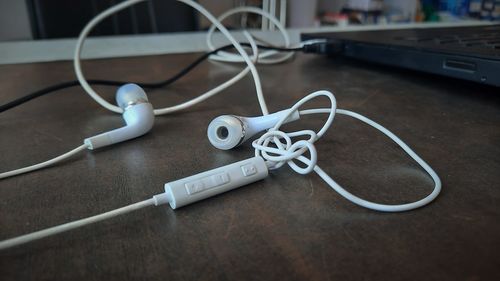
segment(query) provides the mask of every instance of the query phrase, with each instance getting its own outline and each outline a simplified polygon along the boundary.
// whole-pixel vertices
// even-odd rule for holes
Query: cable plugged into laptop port
[[[342,52],[343,48],[343,43],[339,41],[335,40],[317,39],[313,39],[315,40],[308,40],[303,42],[303,52],[305,53],[326,54],[330,55],[334,54],[338,54]]]

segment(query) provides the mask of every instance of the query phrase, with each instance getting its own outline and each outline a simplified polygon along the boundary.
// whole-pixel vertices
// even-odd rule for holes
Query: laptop
[[[500,87],[500,24],[463,27],[446,27],[434,28],[430,27],[406,29],[380,30],[347,32],[301,33],[301,40],[326,39],[328,45],[320,50],[326,54],[343,56],[360,60],[383,64],[452,77]]]

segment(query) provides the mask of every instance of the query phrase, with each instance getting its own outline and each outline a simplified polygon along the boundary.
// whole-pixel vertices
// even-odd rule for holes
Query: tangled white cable
[[[197,10],[209,19],[227,38],[240,53],[240,57],[247,63],[247,67],[230,79],[205,93],[185,102],[174,106],[153,110],[155,115],[160,115],[172,113],[190,107],[207,99],[219,93],[239,81],[250,71],[253,75],[259,104],[264,115],[268,114],[267,106],[263,94],[259,76],[254,64],[259,56],[257,45],[249,33],[245,30],[243,34],[250,44],[252,52],[250,56],[222,24],[202,6],[190,0],[177,0],[192,7]],[[147,0],[128,0],[109,8],[98,15],[89,22],[82,31],[78,39],[74,56],[74,66],[76,75],[82,87],[94,100],[107,109],[119,113],[123,113],[123,109],[110,103],[101,97],[90,85],[86,80],[83,74],[81,67],[80,57],[83,45],[88,35],[95,26],[108,17],[118,12],[131,6]],[[33,171],[50,166],[74,155],[88,148],[88,145],[82,145],[75,149],[62,155],[41,163],[18,169],[2,173],[0,173],[0,179],[9,177]]]
[[[230,16],[241,13],[247,14],[252,13],[260,15],[263,19],[266,18],[271,22],[278,27],[278,29],[283,37],[284,41],[283,47],[286,48],[290,47],[290,38],[284,26],[276,17],[261,9],[253,7],[239,7],[228,10],[216,19],[221,22]],[[276,64],[290,59],[294,54],[294,52],[283,53],[273,50],[270,50],[259,53],[258,60],[259,64]],[[221,51],[217,54],[210,56],[210,59],[225,62],[245,62],[244,58],[239,54],[230,53],[230,52]],[[210,50],[215,50],[216,48],[212,42],[213,36],[216,27],[213,23],[207,33],[206,42]]]
[[[189,204],[218,194],[263,178],[268,175],[268,169],[277,169],[287,164],[298,174],[307,174],[314,171],[332,188],[349,201],[368,209],[387,212],[400,212],[419,208],[433,201],[441,191],[441,182],[434,170],[400,139],[381,125],[355,112],[338,109],[334,95],[327,91],[317,91],[303,98],[287,111],[272,128],[251,144],[255,149],[255,157],[166,184],[165,192],[143,201],[108,212],[10,239],[0,241],[1,250],[76,228],[146,207],[170,203],[172,208],[176,209],[175,197],[183,199],[194,194],[189,200],[179,204]],[[377,129],[394,141],[428,173],[435,182],[433,191],[422,199],[408,204],[391,205],[375,203],[358,197],[345,190],[317,165],[318,157],[314,143],[321,138],[333,122],[336,113],[346,115],[359,120]],[[243,32],[250,43],[253,55],[249,56],[246,52],[221,23],[200,5],[190,0],[177,0],[191,6],[206,16],[227,38],[235,47],[242,57],[230,53],[227,58],[247,62],[247,67],[236,76],[208,92],[182,104],[172,107],[153,110],[156,115],[170,113],[188,107],[214,95],[236,82],[249,72],[253,75],[260,106],[264,115],[268,115],[267,107],[263,96],[259,77],[254,64],[255,61],[270,56],[270,52],[260,55],[255,42],[248,32]],[[123,112],[122,108],[110,104],[96,93],[86,81],[81,70],[80,61],[81,48],[85,39],[94,26],[107,17],[119,11],[144,0],[127,0],[105,11],[92,20],[84,29],[80,35],[75,53],[74,64],[78,79],[88,94],[104,107],[115,112]],[[320,131],[304,130],[288,133],[278,130],[297,111],[300,115],[313,114],[329,114],[327,119]],[[49,161],[28,167],[0,174],[0,179],[46,167],[88,148],[86,144]],[[317,97],[325,97],[330,100],[331,108],[324,108],[300,110],[298,109],[307,102]],[[269,14],[259,10],[259,14],[270,19],[280,30],[284,30],[283,26]],[[226,169],[234,169],[238,172],[232,174],[240,179],[231,183]],[[256,10],[245,8],[226,13],[221,19],[237,12],[256,12]],[[167,186],[175,186],[180,192],[167,192]],[[285,42],[288,47],[289,41],[285,31]],[[200,194],[205,189],[209,189],[208,193]],[[202,180],[208,180],[208,188]],[[302,138],[294,143],[293,138]],[[308,152],[310,157],[303,156]],[[187,183],[191,183],[189,189]]]
[[[244,30],[243,34],[248,42],[250,43],[251,53],[247,54],[247,52],[222,24],[221,21],[226,17],[238,13],[255,13],[267,18],[276,25],[284,36],[285,46],[290,46],[290,39],[283,25],[272,15],[257,8],[251,7],[240,7],[229,11],[221,16],[219,21],[203,7],[197,3],[191,0],[176,0],[190,6],[205,16],[212,24],[209,34],[207,36],[207,44],[213,48],[210,38],[216,28],[228,39],[238,52],[240,54],[234,54],[228,53],[221,55],[232,61],[245,62],[248,66],[230,79],[210,90],[194,98],[180,104],[164,108],[154,109],[153,114],[158,115],[168,114],[179,111],[195,105],[219,93],[237,82],[250,72],[252,73],[254,79],[256,92],[259,104],[263,115],[267,115],[268,111],[266,101],[265,101],[259,76],[254,64],[260,59],[267,63],[279,62],[289,58],[294,53],[286,53],[282,56],[266,59],[268,57],[277,54],[269,51],[260,54],[256,43],[248,31]],[[119,113],[123,113],[123,109],[110,103],[101,97],[90,85],[85,78],[81,66],[80,58],[84,42],[91,30],[106,18],[131,6],[147,0],[128,0],[109,8],[100,13],[85,26],[80,35],[77,42],[74,55],[74,67],[76,75],[83,89],[99,104],[109,110]],[[90,147],[87,145],[82,145],[76,149],[47,161],[27,167],[6,172],[0,174],[0,179],[13,176],[47,167],[54,164]]]
[[[257,97],[263,114],[267,116],[268,110],[263,93],[259,75],[253,61],[241,45],[231,34],[226,27],[202,6],[191,0],[176,0],[190,6],[205,16],[233,45],[239,54],[239,58],[247,64],[246,68],[229,80],[191,100],[175,106],[162,108],[154,110],[155,115],[160,115],[172,113],[192,106],[202,101],[219,93],[243,78],[249,71],[252,75],[254,80]],[[118,113],[122,113],[122,109],[110,103],[101,97],[90,85],[87,81],[82,71],[80,59],[83,45],[88,35],[92,30],[96,26],[106,18],[131,6],[147,0],[127,0],[104,11],[91,20],[84,28],[79,36],[75,50],[73,62],[74,62],[74,69],[78,80],[83,88],[95,101],[108,110]],[[254,43],[254,40],[245,35],[251,44]]]
[[[153,205],[157,206],[168,203],[174,208],[195,202],[261,179],[268,175],[268,169],[277,169],[286,163],[295,171],[300,174],[307,174],[314,170],[325,182],[346,199],[356,204],[376,211],[393,212],[400,212],[415,209],[427,204],[436,198],[441,189],[441,181],[432,168],[428,165],[400,139],[385,128],[371,120],[354,112],[338,109],[334,95],[327,91],[317,91],[305,97],[298,102],[283,115],[276,125],[252,144],[255,149],[255,157],[221,167],[169,183],[165,184],[165,193],[156,195],[149,199],[101,214],[9,239],[0,242],[0,250],[4,249],[67,231]],[[379,130],[393,140],[426,170],[435,182],[434,190],[424,198],[412,203],[397,205],[380,204],[368,201],[351,194],[339,185],[317,165],[317,152],[314,144],[328,129],[331,125],[336,113],[347,115],[366,123]],[[329,116],[322,128],[317,132],[310,130],[304,130],[288,133],[279,130],[281,125],[304,104],[312,99],[322,96],[329,98],[331,103],[330,108],[309,109],[299,111],[300,115],[325,113]],[[196,183],[204,180],[213,187],[214,181],[223,184],[218,188],[212,189],[208,188],[208,192],[203,192],[204,184],[199,185],[201,189],[196,191]],[[234,177],[231,182],[228,175],[213,179],[213,176],[230,174]],[[248,171],[241,175],[243,167],[252,167]],[[293,143],[292,138],[308,136]],[[303,156],[306,151],[310,153],[310,159]],[[298,166],[295,161],[301,162],[305,167]],[[186,188],[192,191],[186,193]],[[230,171],[236,169],[236,173]],[[195,189],[189,189],[188,185]],[[275,147],[270,147],[272,143]]]
[[[434,170],[400,139],[391,132],[379,124],[359,114],[347,110],[337,109],[337,105],[336,100],[333,94],[327,91],[317,91],[303,98],[288,110],[288,114],[282,116],[280,120],[275,126],[251,144],[255,149],[255,156],[259,156],[266,160],[269,169],[278,169],[286,163],[296,172],[300,174],[307,174],[314,170],[325,182],[346,199],[358,205],[374,210],[388,212],[398,212],[412,210],[423,206],[434,200],[440,192],[441,188],[441,182]],[[336,113],[346,115],[357,119],[377,129],[393,140],[429,174],[435,183],[433,191],[425,197],[415,202],[405,204],[391,205],[375,203],[358,197],[347,191],[338,184],[324,171],[317,164],[317,151],[314,144],[326,131],[331,125]],[[304,130],[290,133],[286,133],[279,130],[280,126],[296,111],[305,103],[320,96],[324,96],[330,99],[331,104],[330,108],[311,109],[299,111],[301,115],[309,114],[328,113],[328,117],[324,125],[317,133],[311,130]],[[292,138],[303,137],[308,136],[307,140],[302,139],[292,143]],[[305,167],[299,166],[295,161],[301,162]],[[305,152],[309,152],[310,158],[304,156]]]
[[[269,161],[268,165],[270,169],[278,169],[286,163],[295,171],[300,174],[306,174],[311,172],[316,165],[317,159],[317,153],[314,144],[328,129],[331,125],[334,119],[337,105],[336,100],[333,94],[323,90],[312,93],[298,101],[295,105],[288,110],[288,114],[284,115],[276,125],[258,139],[251,144],[255,149],[255,156],[260,156]],[[311,130],[303,130],[290,133],[286,133],[279,130],[280,126],[296,111],[305,103],[313,99],[323,96],[329,98],[331,106],[328,117],[324,125],[317,133]],[[292,143],[292,138],[301,137],[308,136],[308,140],[302,140]],[[294,162],[296,159],[306,165],[305,169],[301,167]],[[309,150],[310,158],[308,159],[302,155]],[[269,144],[273,144],[277,147],[270,147]]]

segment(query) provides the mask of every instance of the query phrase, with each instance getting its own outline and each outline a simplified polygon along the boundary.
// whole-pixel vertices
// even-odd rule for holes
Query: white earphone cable
[[[110,104],[97,94],[90,86],[85,79],[81,71],[80,58],[81,48],[86,37],[93,27],[110,15],[115,13],[130,6],[145,0],[130,0],[112,7],[99,15],[89,22],[82,32],[78,41],[75,53],[75,57],[74,61],[76,74],[82,86],[90,96],[103,106],[108,109],[115,112],[123,112],[120,107]],[[175,106],[155,110],[154,112],[158,115],[172,113],[187,108],[203,101],[229,87],[244,77],[252,68],[248,66],[232,78],[207,92],[193,99]],[[89,145],[83,145],[75,149],[62,155],[41,163],[26,167],[6,172],[0,174],[0,179],[9,177],[37,170],[47,167],[70,157],[77,153],[86,149]],[[247,39],[251,46],[252,52],[252,57],[249,61],[253,64],[259,56],[258,48],[254,40],[248,32],[244,30],[243,34]],[[267,108],[261,91],[260,91],[259,100],[261,103],[263,113],[267,115]],[[197,8],[202,14],[208,13],[200,5],[193,8]],[[257,76],[256,82],[258,83],[256,87],[261,89],[260,82]],[[191,1],[185,1],[189,6]],[[228,32],[226,35],[232,36]],[[235,41],[233,43],[240,44]]]
[[[217,94],[226,89],[240,80],[251,70],[248,66],[232,78],[214,88],[203,94],[197,97],[185,102],[171,107],[159,109],[155,109],[155,114],[158,115],[168,114],[188,108]],[[248,32],[244,31],[243,33],[248,40],[251,46],[252,52],[252,61],[256,61],[257,56],[258,58],[258,48],[254,40]]]
[[[284,115],[280,121],[271,129],[252,143],[255,150],[255,155],[263,157],[267,162],[270,169],[276,169],[287,163],[294,171],[300,174],[307,174],[314,170],[325,182],[346,199],[356,204],[369,209],[386,212],[400,212],[415,209],[423,206],[434,200],[440,192],[441,188],[441,182],[439,177],[431,167],[422,159],[407,145],[399,138],[387,129],[379,124],[357,113],[347,110],[337,109],[335,97],[330,92],[324,91],[319,91],[311,94],[302,99],[293,106],[289,111],[288,115]],[[375,128],[387,136],[397,144],[429,174],[435,183],[433,191],[424,198],[412,203],[395,205],[381,204],[369,201],[356,196],[344,189],[338,184],[323,170],[317,164],[317,152],[314,146],[314,142],[317,141],[332,124],[335,113],[346,115],[359,120]],[[328,118],[324,125],[317,133],[313,131],[309,130],[287,133],[280,131],[279,128],[286,119],[301,106],[308,101],[319,96],[325,96],[329,98],[331,102],[331,108],[311,109],[299,111],[300,115],[324,113],[329,114]],[[296,142],[292,142],[292,137],[303,137],[308,136],[308,140],[300,140]],[[306,151],[310,153],[310,159],[303,156]],[[305,167],[298,166],[295,161],[301,162]],[[270,143],[277,147],[269,147]]]
[[[348,110],[338,109],[334,95],[327,91],[317,91],[303,98],[290,108],[288,114],[283,116],[275,126],[251,144],[255,149],[255,155],[263,158],[270,169],[277,169],[287,164],[295,171],[300,174],[307,174],[314,171],[333,189],[346,199],[358,205],[374,210],[388,212],[398,212],[411,210],[428,204],[437,197],[441,189],[441,182],[435,171],[406,144],[394,134],[379,124],[357,113]],[[395,205],[381,204],[369,201],[356,196],[344,189],[317,165],[318,156],[314,144],[326,132],[333,122],[336,113],[346,115],[359,120],[375,128],[390,138],[397,144],[429,174],[435,183],[433,191],[424,198],[412,203]],[[207,36],[207,44],[213,49],[211,38],[215,28],[219,29],[237,50],[239,55],[225,52],[213,58],[218,60],[236,62],[245,62],[248,66],[237,75],[213,89],[193,99],[178,105],[154,110],[155,115],[171,113],[194,105],[218,93],[232,85],[241,79],[250,71],[253,76],[257,95],[263,115],[267,115],[268,111],[263,94],[259,76],[254,63],[262,61],[266,63],[276,63],[292,57],[293,53],[289,53],[277,58],[268,58],[279,53],[274,51],[260,53],[254,40],[248,32],[243,33],[251,45],[252,52],[251,57],[220,22],[234,13],[249,12],[260,14],[264,18],[268,19],[270,27],[276,26],[282,32],[287,48],[290,44],[289,38],[283,25],[272,15],[259,9],[244,7],[234,9],[227,12],[217,19],[201,6],[192,0],[178,0],[196,9],[210,20],[213,24]],[[57,226],[0,242],[0,250],[22,244],[110,218],[149,206],[160,204],[154,197],[149,199],[98,215]],[[89,22],[80,35],[75,52],[74,61],[75,72],[82,86],[89,95],[100,104],[111,111],[121,113],[122,109],[106,101],[90,87],[85,78],[81,69],[80,61],[81,49],[86,38],[90,32],[96,25],[107,17],[124,9],[145,0],[127,0],[104,11]],[[317,132],[308,130],[286,133],[278,129],[296,110],[302,115],[311,114],[329,114],[322,128]],[[0,174],[0,179],[43,168],[68,158],[89,147],[84,144],[62,155],[42,163]],[[299,110],[301,106],[311,100],[322,96],[328,98],[331,104],[330,108]],[[292,138],[300,137],[300,140],[293,142]],[[309,159],[303,155],[309,151]],[[297,161],[303,164],[298,166]]]
[[[391,132],[379,124],[357,113],[347,110],[337,109],[337,104],[334,95],[327,91],[317,91],[301,99],[292,107],[288,111],[273,128],[252,143],[255,150],[255,155],[264,158],[269,169],[277,169],[286,164],[299,174],[308,174],[314,170],[323,180],[342,196],[353,203],[372,210],[387,212],[399,212],[406,211],[421,207],[433,201],[441,191],[441,182],[434,170],[401,140]],[[379,204],[358,197],[347,191],[338,184],[323,170],[317,164],[317,153],[314,143],[326,132],[333,122],[336,113],[346,115],[357,119],[377,129],[393,140],[406,152],[431,176],[435,183],[434,190],[424,198],[412,203],[396,205]],[[150,199],[101,214],[17,237],[0,241],[0,250],[5,249],[87,225],[149,206],[169,203],[170,194],[163,193],[154,196]],[[330,98],[331,108],[308,109],[299,111],[300,115],[315,114],[329,114],[326,122],[318,132],[310,130],[304,130],[288,133],[278,130],[286,119],[308,101],[322,96]],[[292,142],[293,137],[301,137],[300,141]],[[303,156],[306,151],[310,153],[310,158]],[[301,162],[305,167],[298,166],[295,161]],[[273,143],[275,147],[268,146]]]
[[[240,13],[252,13],[260,15],[263,18],[268,18],[270,22],[277,26],[284,39],[284,47],[290,47],[290,38],[283,24],[276,19],[277,18],[264,10],[253,7],[239,7],[228,10],[216,19],[221,22],[230,16]],[[281,53],[273,50],[269,50],[259,54],[258,59],[259,64],[276,64],[290,59],[294,54],[294,52]],[[215,55],[211,55],[209,59],[225,62],[245,62],[241,55],[222,51]],[[211,51],[216,49],[212,41],[215,29],[215,25],[211,25],[207,33],[206,42]],[[279,56],[275,58],[267,58],[275,55]]]
[[[74,67],[77,78],[83,88],[94,100],[107,109],[114,112],[121,113],[121,108],[110,103],[105,100],[97,93],[93,89],[86,80],[81,67],[80,59],[83,43],[92,29],[104,19],[122,10],[145,0],[127,0],[104,11],[91,20],[80,33],[75,50],[74,57]],[[265,101],[259,76],[254,64],[244,49],[234,38],[226,28],[211,14],[203,7],[197,3],[191,0],[176,0],[190,6],[205,16],[234,46],[246,63],[254,79],[257,96],[261,109],[264,115],[268,114],[267,106]],[[171,113],[193,105],[216,94],[240,80],[248,72],[244,70],[221,85],[194,99],[177,106],[158,109],[154,110],[155,115],[159,115]]]
[[[243,48],[234,38],[221,22],[220,22],[210,13],[202,6],[195,2],[191,0],[176,0],[186,4],[194,8],[204,15],[207,19],[213,23],[227,38],[244,59],[246,63],[249,68],[254,80],[257,96],[261,110],[264,115],[268,114],[267,104],[266,104],[262,90],[262,87],[259,74],[254,64],[248,55]]]
[[[30,166],[14,170],[6,172],[0,174],[0,179],[2,179],[29,172],[41,169],[52,165],[56,163],[64,160],[88,148],[89,147],[85,144],[82,145],[66,153],[44,162],[40,163]]]
[[[94,216],[63,224],[28,234],[5,240],[0,241],[0,250],[2,250],[22,244],[23,244],[53,235],[71,230],[77,228],[90,224],[94,223],[117,216],[150,206],[155,205],[156,200],[153,198],[151,198],[146,200],[123,207]]]

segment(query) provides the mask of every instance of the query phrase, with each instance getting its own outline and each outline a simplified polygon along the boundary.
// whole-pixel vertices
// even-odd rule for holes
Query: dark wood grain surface
[[[359,207],[342,198],[314,174],[302,176],[284,167],[260,182],[175,211],[166,206],[147,208],[130,214],[0,252],[0,280],[439,280],[500,280],[500,90],[496,88],[413,72],[309,55],[299,55],[293,61],[273,66],[258,66],[271,111],[287,108],[304,95],[319,89],[329,89],[335,93],[340,108],[353,110],[377,121],[402,138],[434,168],[443,181],[443,191],[435,202],[419,210],[395,214],[379,213]],[[153,130],[143,137],[96,151],[87,151],[51,168],[0,181],[0,240],[96,214],[146,199],[162,191],[164,183],[252,156],[254,152],[249,143],[233,151],[219,151],[210,145],[206,136],[207,124],[220,114],[259,115],[259,109],[251,76],[217,96],[188,110],[171,115],[157,117]],[[330,131],[317,143],[320,166],[342,185],[358,196],[384,203],[403,203],[418,199],[432,191],[432,181],[400,148],[375,130],[351,118],[338,115]],[[61,154],[81,144],[84,138],[122,125],[122,117],[102,109],[77,86],[30,102],[0,115],[0,171],[6,171],[42,161]],[[88,61],[83,64],[88,78],[116,79],[134,81],[155,81],[169,76],[197,55],[168,55],[136,58]],[[0,99],[2,103],[49,85],[74,78],[71,62],[46,63],[0,66]],[[243,66],[207,62],[171,87],[147,92],[155,107],[173,105],[204,92],[236,74]],[[306,118],[286,128],[320,128],[324,115]],[[114,100],[114,88],[96,87],[109,101]],[[327,101],[317,100],[311,106],[324,106]]]

